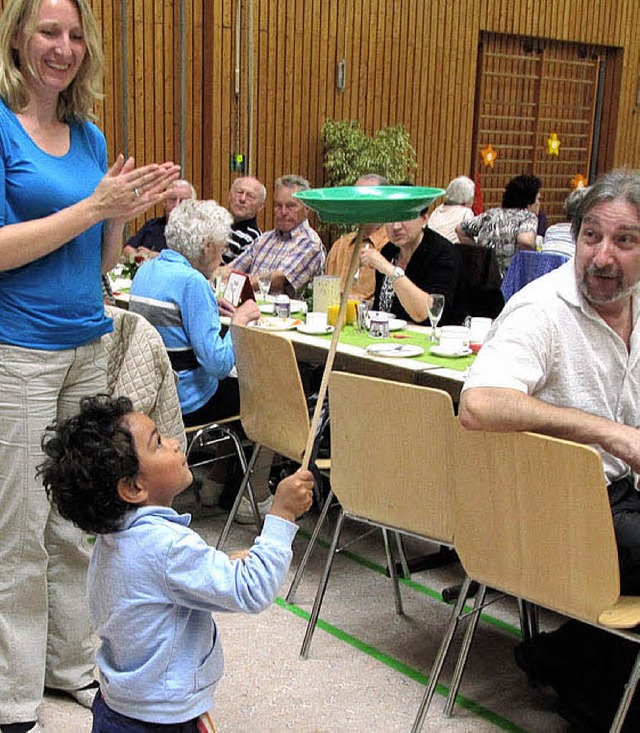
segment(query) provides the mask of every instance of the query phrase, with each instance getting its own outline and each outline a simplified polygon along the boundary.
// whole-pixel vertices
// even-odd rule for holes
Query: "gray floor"
[[[440,590],[461,580],[459,565],[414,574],[410,583],[403,583],[404,617],[395,614],[390,580],[380,571],[385,562],[381,536],[378,532],[350,546],[336,561],[321,614],[326,626],[316,632],[308,661],[299,659],[299,651],[325,555],[325,548],[318,549],[298,592],[295,605],[287,606],[280,598],[270,609],[256,616],[229,614],[216,617],[225,649],[226,669],[216,695],[215,721],[218,733],[280,731],[292,730],[307,733],[351,733],[409,731],[424,689],[425,680],[451,610],[439,597]],[[510,598],[491,605],[480,625],[461,687],[461,699],[450,719],[442,717],[445,688],[437,695],[423,730],[427,731],[565,731],[569,728],[553,711],[553,698],[530,686],[513,661],[513,645],[516,640],[517,608]],[[48,696],[40,709],[40,719],[49,733],[85,733],[91,729],[91,714],[70,700]],[[224,518],[215,511],[194,507],[189,493],[180,499],[179,510],[194,510],[194,528],[212,543],[217,538]],[[249,547],[254,533],[253,528],[235,526],[229,539],[227,550]],[[307,539],[299,534],[295,544],[294,567]],[[409,555],[423,553],[425,545],[409,541]],[[345,535],[356,536],[363,526],[348,522]],[[452,663],[445,666],[442,683],[448,685]],[[543,617],[544,627],[557,625],[558,619]],[[311,515],[301,523],[308,530],[316,516]]]

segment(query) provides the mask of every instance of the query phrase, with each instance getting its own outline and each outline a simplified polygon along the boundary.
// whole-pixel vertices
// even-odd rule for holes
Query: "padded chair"
[[[261,449],[265,447],[298,463],[302,461],[310,428],[309,414],[293,347],[290,342],[279,335],[254,328],[232,324],[231,329],[240,389],[240,419],[246,435],[254,444],[254,449],[246,470],[237,496],[217,544],[218,549],[223,546]],[[328,470],[329,461],[318,461],[312,456],[311,466],[313,471]],[[262,523],[255,501],[251,493],[249,498],[258,528]]]
[[[501,287],[505,302],[527,284],[567,262],[569,258],[554,253],[519,250],[514,256],[504,276]]]
[[[383,530],[397,613],[402,613],[402,601],[387,533],[391,531],[451,546],[453,542],[452,494],[449,464],[452,455],[450,447],[455,420],[451,397],[444,391],[345,373],[333,373],[330,378],[329,395],[331,414],[331,485],[341,507],[324,570],[318,587],[301,650],[301,657],[307,659],[345,519],[350,518]]]
[[[141,315],[113,306],[105,305],[105,314],[113,319],[114,330],[102,338],[107,358],[107,382],[109,394],[129,396],[135,408],[153,419],[161,433],[180,440],[182,447],[186,447],[185,433],[177,390],[175,376],[166,349],[158,331]]]
[[[591,447],[530,433],[491,433],[463,431],[460,427],[456,432],[455,446],[457,455],[465,458],[455,464],[456,493],[455,545],[467,576],[480,584],[452,680],[445,715],[451,714],[487,586],[640,643],[640,635],[629,630],[640,623],[640,597],[621,597],[617,551],[611,513],[600,455]],[[610,731],[620,731],[640,675],[640,657],[639,653]]]

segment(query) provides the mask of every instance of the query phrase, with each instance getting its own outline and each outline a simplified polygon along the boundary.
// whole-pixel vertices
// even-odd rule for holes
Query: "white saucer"
[[[406,327],[407,321],[402,319],[390,318],[388,323],[389,331],[394,331],[401,330]]]
[[[327,325],[326,327],[319,329],[314,327],[308,326],[305,322],[297,326],[297,330],[302,333],[310,335],[325,335],[334,332],[334,326]]]
[[[276,296],[272,295],[267,295],[266,302],[260,303],[259,304],[260,311],[264,313],[273,313],[274,305]],[[290,313],[303,312],[307,310],[305,301],[292,299],[290,301]],[[256,294],[256,299],[257,301],[262,299],[260,294]]]
[[[372,355],[387,358],[406,358],[420,355],[424,353],[424,349],[418,346],[409,344],[400,344],[382,343],[368,346],[365,351]]]
[[[459,352],[452,353],[447,351],[443,351],[439,345],[435,345],[429,348],[431,353],[437,356],[451,358],[458,358],[467,356],[473,353],[471,349],[467,348]]]

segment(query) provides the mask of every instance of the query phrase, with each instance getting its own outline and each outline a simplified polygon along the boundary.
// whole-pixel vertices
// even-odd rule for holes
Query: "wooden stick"
[[[339,340],[346,313],[346,308],[353,282],[355,272],[359,264],[359,255],[362,245],[364,229],[364,225],[359,225],[357,232],[344,289],[341,295],[340,306],[320,386],[317,401],[312,418],[310,430],[302,462],[301,469],[308,469],[324,402]]]

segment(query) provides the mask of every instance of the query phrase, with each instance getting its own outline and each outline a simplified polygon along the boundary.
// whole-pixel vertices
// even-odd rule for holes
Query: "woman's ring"
[[[135,187],[133,191],[135,197],[138,198],[139,198],[141,194],[139,188]]]

